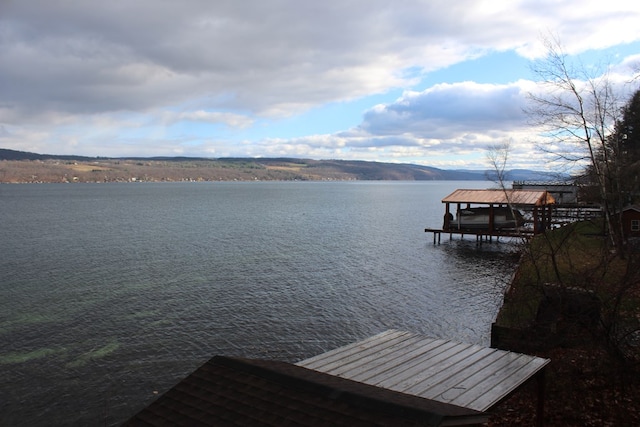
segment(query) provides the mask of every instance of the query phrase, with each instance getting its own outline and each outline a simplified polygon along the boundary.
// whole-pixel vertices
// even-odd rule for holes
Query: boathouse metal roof
[[[301,366],[371,385],[412,395],[481,411],[490,409],[542,370],[549,363],[547,359],[491,348],[426,337],[403,331],[390,330],[359,342],[336,349],[300,362]]]
[[[284,362],[235,358],[216,356],[125,423],[124,426],[325,426],[429,426],[482,424],[488,421],[488,415],[478,411],[413,396],[331,375]]]
[[[548,191],[532,190],[494,189],[458,189],[444,198],[441,203],[464,203],[487,204],[508,204],[524,206],[539,206],[553,204],[556,202]]]

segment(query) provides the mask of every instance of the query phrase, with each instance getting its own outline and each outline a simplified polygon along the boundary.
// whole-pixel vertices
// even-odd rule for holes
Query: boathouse
[[[569,181],[514,181],[512,184],[512,188],[518,190],[529,190],[548,191],[554,199],[556,204],[565,205],[574,205],[578,203],[578,186],[575,182]]]
[[[489,410],[530,380],[539,378],[538,425],[542,424],[543,372],[550,360],[480,346],[430,338],[404,331],[391,330],[293,364],[282,362],[216,356],[126,422],[123,426],[206,426],[233,425],[237,426],[274,425],[318,426],[322,425],[421,426],[437,426],[482,425],[489,421]]]
[[[425,232],[434,232],[434,244],[442,231],[450,234],[474,234],[481,242],[483,237],[502,236],[521,237],[540,233],[552,226],[552,210],[555,200],[547,190],[484,189],[458,189],[441,200],[445,205],[445,211],[442,229],[425,229]],[[479,219],[475,223],[465,222],[465,214],[476,214]],[[526,216],[522,215],[521,210]]]

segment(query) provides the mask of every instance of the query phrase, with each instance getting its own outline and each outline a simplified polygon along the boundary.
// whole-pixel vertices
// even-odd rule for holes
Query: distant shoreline
[[[75,182],[92,183],[119,182],[192,182],[225,181],[434,181],[492,181],[490,171],[461,170],[444,170],[421,165],[364,161],[295,159],[291,158],[231,158],[209,159],[176,157],[172,158],[90,158],[75,156],[51,156],[0,149],[0,183],[71,183]],[[558,179],[547,173],[525,170],[508,171],[508,180],[543,180]]]
[[[127,160],[65,161],[51,159],[47,160],[0,160],[0,183],[74,183],[141,182],[198,182],[221,181],[347,181],[370,180],[459,180],[461,175],[422,169],[416,169],[410,165],[393,165],[370,162],[354,165],[352,163],[339,161],[310,163],[304,162],[252,160],[235,161],[187,161]],[[463,175],[463,180],[482,180],[486,179],[482,173]]]

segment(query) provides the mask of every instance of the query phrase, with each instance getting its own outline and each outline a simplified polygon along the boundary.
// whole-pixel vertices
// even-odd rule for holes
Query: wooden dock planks
[[[297,363],[297,365],[349,379],[384,388],[425,398],[481,411],[488,410],[539,372],[548,364],[549,360],[527,355],[446,340],[434,339],[403,331],[389,330],[359,342],[336,349]]]

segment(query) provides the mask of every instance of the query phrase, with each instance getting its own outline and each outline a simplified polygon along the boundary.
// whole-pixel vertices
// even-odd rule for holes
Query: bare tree
[[[489,146],[487,149],[486,156],[490,169],[486,174],[488,179],[496,182],[499,187],[503,192],[512,216],[516,218],[516,208],[512,203],[509,190],[507,187],[508,173],[507,167],[509,162],[509,157],[511,150],[511,141],[504,141]],[[520,237],[523,238],[522,234]]]
[[[491,169],[488,177],[499,184],[501,189],[505,190],[505,183],[507,179],[507,168],[510,150],[511,150],[510,141],[506,141],[489,146],[487,150],[486,157]],[[495,172],[495,176],[491,176],[494,174]]]
[[[534,65],[533,70],[540,79],[540,93],[529,93],[531,104],[527,112],[537,125],[545,127],[550,143],[540,145],[544,151],[553,154],[558,159],[584,169],[588,167],[592,172],[604,213],[606,231],[615,250],[623,257],[623,241],[620,223],[621,208],[618,193],[620,174],[616,159],[617,152],[610,149],[610,136],[615,133],[615,125],[618,121],[623,103],[617,96],[607,71],[597,76],[589,75],[584,67],[577,67],[568,61],[567,56],[558,40],[551,37],[544,40],[547,51],[546,57]]]
[[[535,64],[534,71],[540,79],[539,92],[530,94],[531,106],[527,111],[535,124],[545,128],[547,142],[540,145],[544,151],[588,175],[597,191],[604,215],[603,227],[608,239],[599,240],[589,228],[594,224],[578,223],[536,237],[528,249],[532,285],[540,290],[548,307],[555,295],[561,295],[560,309],[581,313],[576,318],[576,324],[585,324],[588,330],[620,364],[621,372],[625,372],[630,361],[638,362],[637,355],[629,352],[630,344],[637,340],[640,329],[637,313],[638,293],[640,285],[640,258],[637,252],[628,251],[622,231],[622,207],[628,201],[624,170],[629,168],[630,141],[625,140],[633,124],[629,117],[635,107],[624,97],[617,95],[616,86],[607,71],[590,76],[585,68],[571,64],[557,39],[549,38],[544,40],[548,56]],[[546,307],[541,303],[538,314]],[[559,317],[566,320],[568,312]]]

